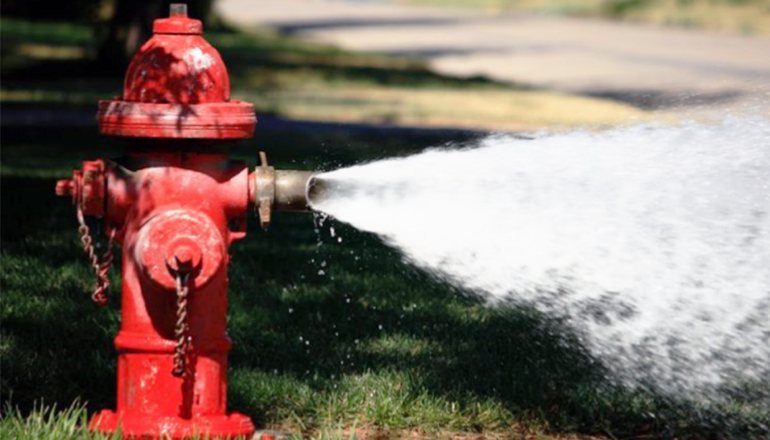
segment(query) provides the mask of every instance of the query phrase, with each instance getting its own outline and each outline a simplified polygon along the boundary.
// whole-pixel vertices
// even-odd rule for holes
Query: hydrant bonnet
[[[202,36],[202,25],[200,21],[188,18],[184,5],[172,5],[170,17],[154,20],[154,36],[145,43],[133,58],[125,75],[123,97],[99,102],[98,122],[102,134],[131,137],[184,139],[240,139],[252,137],[256,123],[253,104],[230,99],[230,83],[228,71],[219,53]]]

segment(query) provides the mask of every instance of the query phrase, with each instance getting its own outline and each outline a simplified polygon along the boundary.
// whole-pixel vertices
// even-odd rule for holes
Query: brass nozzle
[[[274,205],[278,210],[293,211],[307,211],[310,209],[308,201],[308,189],[311,180],[316,174],[315,172],[292,170],[275,170],[275,196]]]
[[[309,211],[308,196],[308,187],[311,179],[316,173],[308,171],[286,170],[276,170],[267,164],[267,159],[264,152],[260,152],[260,164],[251,175],[250,192],[250,199],[258,212],[262,229],[268,229],[271,219],[272,209],[290,211]]]

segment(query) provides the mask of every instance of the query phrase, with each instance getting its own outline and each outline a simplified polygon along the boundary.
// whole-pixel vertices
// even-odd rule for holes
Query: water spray
[[[531,141],[503,135],[491,136],[465,148],[433,149],[413,156],[388,159],[316,175],[309,191],[311,206],[355,227],[376,234],[403,254],[406,260],[443,279],[484,296],[490,305],[534,308],[569,325],[597,361],[606,365],[616,381],[633,388],[644,387],[668,395],[719,400],[731,388],[752,384],[756,392],[770,398],[770,260],[770,124],[765,118],[726,118],[719,122],[626,127],[602,132],[574,132],[539,136]]]

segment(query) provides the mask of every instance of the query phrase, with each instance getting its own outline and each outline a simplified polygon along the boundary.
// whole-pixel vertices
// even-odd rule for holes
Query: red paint
[[[103,160],[98,159],[91,161],[83,161],[82,170],[77,170],[73,171],[73,179],[58,180],[56,187],[56,194],[60,196],[70,196],[74,204],[79,206],[83,211],[84,215],[88,215],[100,217],[104,214],[105,194],[106,189],[105,174],[105,164]]]
[[[90,422],[91,431],[114,432],[121,428],[124,438],[181,439],[194,435],[231,438],[253,434],[255,428],[250,418],[239,413],[226,414],[228,353],[231,345],[226,326],[229,244],[244,237],[249,203],[249,174],[245,163],[231,160],[209,142],[201,142],[194,139],[225,139],[251,136],[256,121],[251,105],[229,100],[229,80],[220,56],[200,35],[200,22],[180,16],[155,21],[156,34],[136,55],[128,71],[123,99],[100,103],[99,122],[102,133],[131,137],[187,139],[148,150],[146,143],[123,159],[112,161],[86,161],[72,179],[57,182],[57,195],[70,195],[86,215],[102,218],[109,229],[115,227],[122,250],[121,328],[114,342],[118,353],[117,409],[100,411]],[[180,270],[190,271],[189,322],[192,349],[185,377],[172,375],[175,340],[176,304],[175,273]],[[211,57],[212,63],[204,68],[188,63],[183,57],[192,50]]]

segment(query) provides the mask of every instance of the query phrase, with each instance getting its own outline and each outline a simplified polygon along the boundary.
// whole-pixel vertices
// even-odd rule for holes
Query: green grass
[[[22,413],[17,409],[6,403],[0,422],[0,440],[38,440],[42,439],[51,440],[110,440],[120,438],[116,436],[110,436],[88,433],[83,427],[87,424],[88,414],[84,406],[76,402],[69,407],[57,409],[55,406],[37,405],[27,414]]]
[[[121,439],[121,431],[111,434],[91,433],[85,427],[90,419],[86,406],[76,401],[68,407],[60,408],[55,405],[36,405],[28,414],[24,414],[17,408],[7,404],[0,415],[0,440],[117,440]],[[343,428],[321,430],[316,434],[303,437],[297,434],[289,435],[286,440],[353,440],[357,438],[355,430],[345,435]],[[196,437],[190,440],[210,440],[205,437]]]
[[[650,392],[626,390],[607,380],[600,362],[591,359],[566,325],[525,308],[488,308],[474,295],[437,280],[409,264],[375,237],[327,219],[317,235],[312,214],[277,214],[269,233],[263,233],[252,220],[248,238],[232,246],[229,328],[234,345],[231,355],[229,408],[252,415],[259,425],[323,439],[378,435],[386,437],[423,436],[436,437],[483,436],[497,438],[577,438],[578,434],[614,438],[650,436],[759,438],[770,422],[768,404],[742,395],[721,405],[666,398]],[[54,178],[65,176],[80,159],[120,155],[121,144],[95,135],[95,129],[26,128],[3,129],[2,193],[2,258],[0,262],[1,400],[19,407],[19,412],[5,410],[0,420],[0,438],[92,438],[73,427],[82,425],[88,412],[115,405],[115,354],[112,343],[120,319],[116,291],[106,309],[100,309],[88,299],[93,281],[77,239],[76,223],[70,203],[53,195]],[[312,169],[330,168],[386,156],[407,154],[451,140],[443,136],[292,131],[282,132],[259,131],[255,140],[234,144],[233,156],[255,162],[257,148],[266,148],[275,166]],[[89,402],[60,413],[34,406],[41,401],[67,408],[71,402]],[[331,223],[343,239],[341,243],[328,237]],[[114,285],[119,286],[119,262],[112,275]]]

